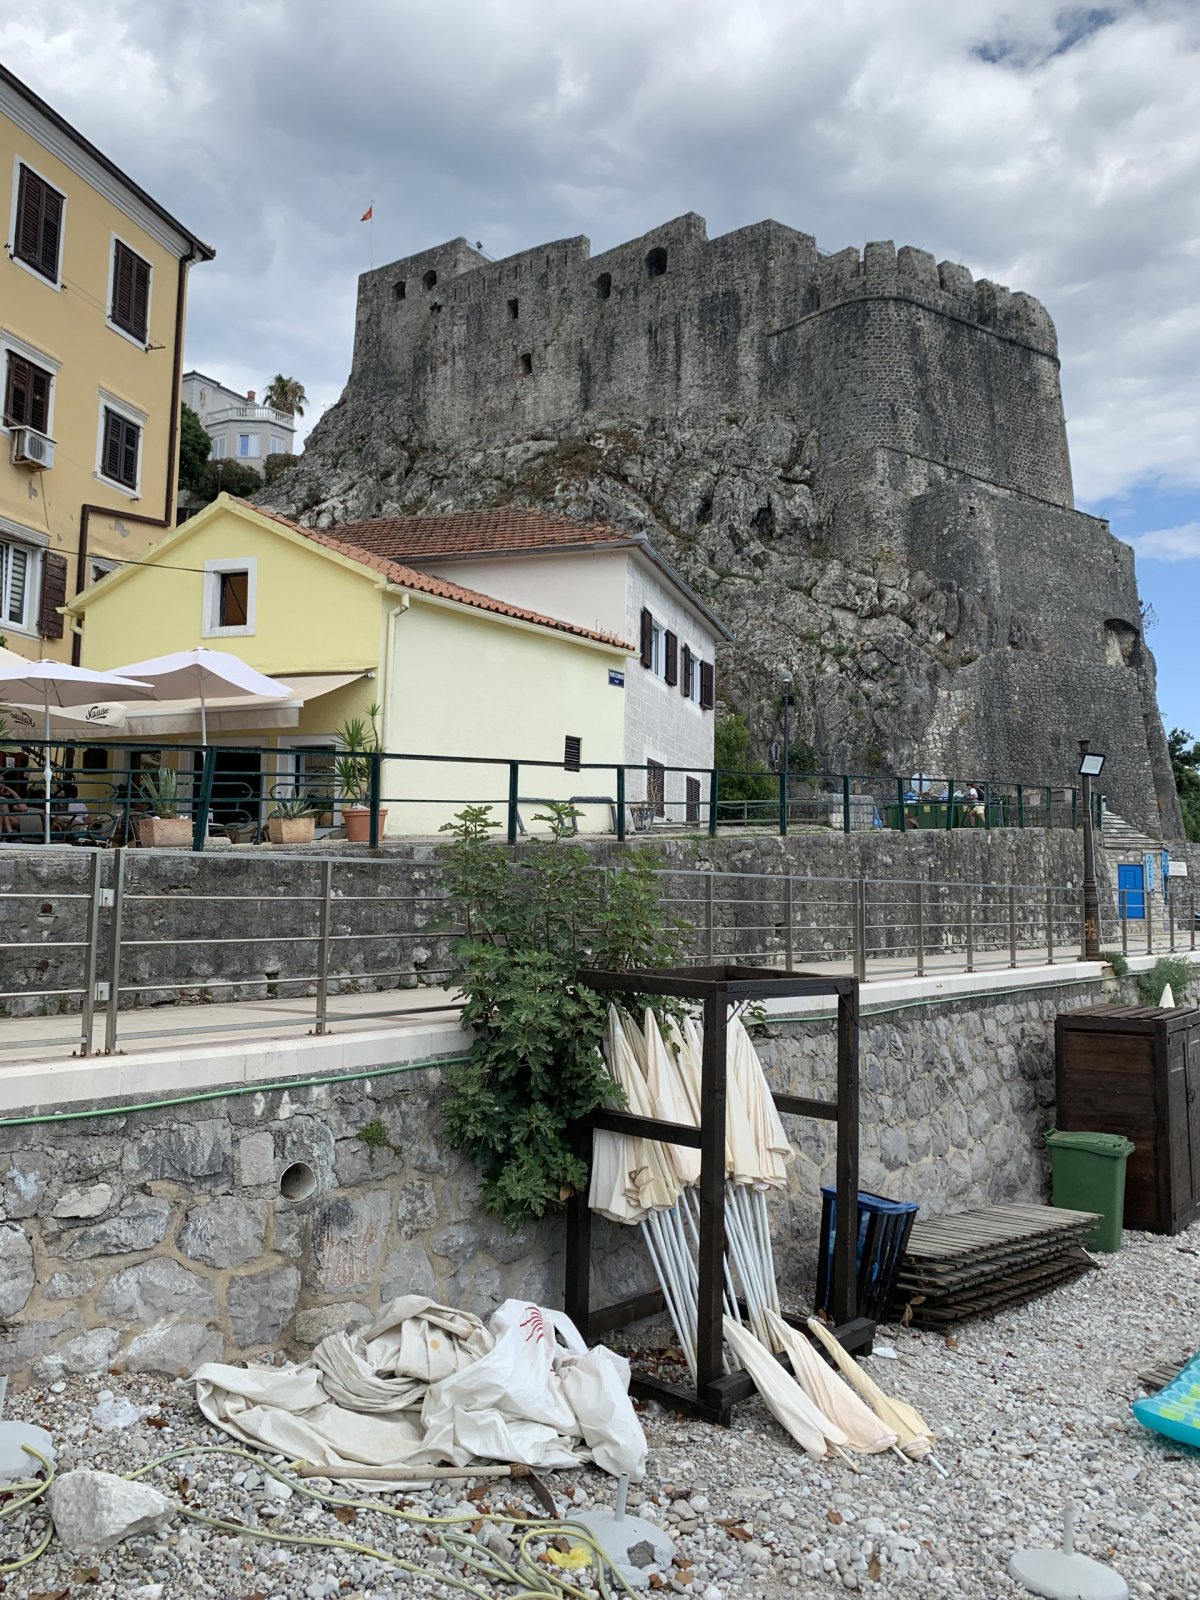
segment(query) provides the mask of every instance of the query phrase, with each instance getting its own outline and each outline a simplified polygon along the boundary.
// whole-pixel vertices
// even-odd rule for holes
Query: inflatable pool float
[[[1192,1358],[1177,1376],[1157,1394],[1131,1402],[1133,1413],[1142,1425],[1179,1443],[1200,1449],[1200,1354]]]

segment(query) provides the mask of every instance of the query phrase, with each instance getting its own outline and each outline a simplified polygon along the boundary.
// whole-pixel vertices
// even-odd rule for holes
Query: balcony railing
[[[207,413],[203,420],[206,429],[232,421],[262,422],[291,430],[295,429],[295,418],[290,414],[265,406],[247,403],[229,406]]]

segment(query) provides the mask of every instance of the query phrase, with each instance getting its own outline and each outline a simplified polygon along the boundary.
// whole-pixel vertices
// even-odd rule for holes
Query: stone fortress
[[[1115,809],[1154,834],[1182,834],[1129,549],[1101,521],[1075,511],[1054,325],[1042,304],[916,249],[881,242],[824,256],[812,237],[770,220],[709,240],[703,219],[690,214],[596,257],[580,236],[492,262],[461,238],[360,277],[352,372],[343,396],[314,429],[304,456],[260,499],[320,527],[363,516],[521,502],[607,520],[646,533],[738,635],[722,659],[721,701],[745,712],[761,747],[778,736],[780,669],[795,673],[799,733],[830,770],[928,772],[1042,784],[1072,782],[1079,735],[1110,756],[1103,785]]]

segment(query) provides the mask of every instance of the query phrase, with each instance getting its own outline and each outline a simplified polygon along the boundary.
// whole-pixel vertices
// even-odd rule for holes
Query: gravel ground
[[[1200,1596],[1200,1457],[1141,1430],[1127,1407],[1139,1391],[1136,1374],[1157,1359],[1182,1358],[1200,1343],[1200,1225],[1174,1240],[1127,1233],[1124,1249],[1080,1281],[1018,1311],[964,1325],[952,1337],[888,1327],[879,1339],[897,1354],[868,1363],[878,1382],[917,1405],[934,1428],[948,1479],[890,1456],[866,1460],[860,1475],[800,1454],[756,1400],[741,1407],[729,1432],[670,1416],[652,1404],[641,1412],[651,1444],[650,1473],[636,1510],[670,1529],[682,1563],[666,1589],[718,1600],[734,1597],[831,1596],[850,1588],[879,1598],[1001,1600],[1021,1593],[1004,1571],[1013,1547],[1055,1542],[1063,1500],[1073,1495],[1081,1511],[1076,1547],[1120,1571],[1135,1596],[1193,1600]],[[0,1581],[4,1600],[192,1600],[385,1600],[452,1595],[435,1577],[404,1576],[370,1558],[344,1552],[285,1550],[266,1541],[234,1538],[183,1520],[81,1565],[54,1547],[32,1567]],[[50,1428],[61,1448],[62,1466],[87,1465],[125,1473],[164,1452],[224,1441],[199,1418],[186,1383],[110,1376],[12,1395],[9,1410]],[[147,1479],[207,1514],[311,1536],[325,1534],[381,1546],[434,1571],[458,1570],[421,1529],[364,1511],[345,1521],[298,1494],[278,1499],[253,1463],[220,1456],[173,1462]],[[560,1507],[611,1501],[612,1480],[585,1472],[550,1477]],[[0,1525],[0,1563],[32,1540],[45,1522],[20,1512]],[[92,1419],[102,1395],[149,1409],[146,1417],[122,1429]],[[538,1508],[531,1496],[495,1483],[464,1509]],[[438,1515],[465,1506],[459,1490],[409,1496],[411,1509]]]

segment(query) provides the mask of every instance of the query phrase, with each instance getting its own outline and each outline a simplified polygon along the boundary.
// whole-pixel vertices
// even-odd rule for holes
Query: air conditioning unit
[[[42,469],[50,468],[54,465],[55,441],[30,427],[23,426],[13,429],[12,458],[13,464],[23,464]]]

